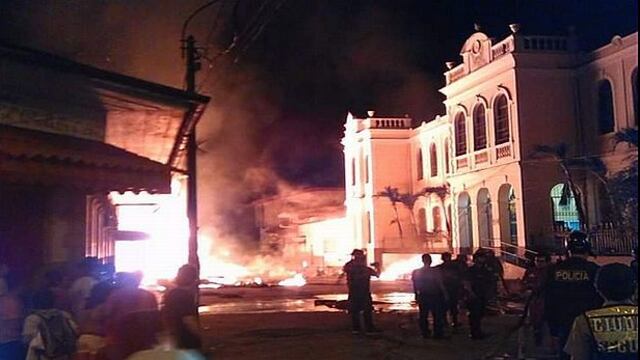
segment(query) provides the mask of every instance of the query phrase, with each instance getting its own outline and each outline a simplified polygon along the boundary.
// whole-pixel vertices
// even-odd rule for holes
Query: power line
[[[225,49],[220,51],[214,57],[204,57],[209,63],[208,69],[198,87],[201,88],[206,82],[214,70],[215,63],[222,57],[236,51],[236,58],[228,64],[227,68],[239,62],[239,56],[246,52],[253,42],[255,42],[263,32],[266,27],[273,19],[280,9],[287,0],[281,0],[275,3],[268,0],[265,0],[255,14],[249,21],[240,34],[235,35],[231,43]],[[238,0],[234,13],[237,13]],[[267,6],[273,4],[275,6]]]

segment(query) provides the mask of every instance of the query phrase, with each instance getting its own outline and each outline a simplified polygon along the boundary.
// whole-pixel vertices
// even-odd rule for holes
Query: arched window
[[[354,158],[352,158],[351,165],[351,185],[354,186],[356,185],[356,159]]]
[[[634,125],[638,127],[638,70],[636,67],[632,73],[632,84],[631,82],[632,88],[633,100],[634,120]]]
[[[508,101],[506,95],[501,95],[495,100],[494,107],[494,114],[495,136],[495,144],[497,145],[505,143],[510,140],[509,119]]]
[[[613,132],[615,123],[614,116],[613,96],[611,83],[607,80],[603,80],[599,83],[598,90],[598,128],[599,134],[607,134]]]
[[[421,147],[418,151],[417,156],[417,165],[416,163],[417,169],[417,179],[421,181],[424,177],[424,162],[423,155]]]
[[[433,226],[433,231],[436,232],[441,232],[442,230],[442,220],[441,216],[440,209],[439,207],[434,207],[432,208]]]
[[[449,174],[450,172],[450,142],[448,138],[445,141],[444,151],[445,153],[445,159],[444,157],[445,165],[445,170],[446,174]]]
[[[430,176],[433,177],[437,177],[438,175],[438,159],[436,145],[431,143],[430,148]]]
[[[463,113],[459,113],[455,120],[455,129],[456,149],[456,153],[455,151],[456,156],[460,156],[467,153],[467,144],[466,121],[465,116]]]
[[[484,105],[480,104],[475,107],[473,114],[473,123],[474,145],[474,151],[485,149],[487,145],[486,124],[486,111]]]

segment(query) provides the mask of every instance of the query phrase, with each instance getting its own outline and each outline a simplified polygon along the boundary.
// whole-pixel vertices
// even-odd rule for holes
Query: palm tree
[[[419,231],[417,226],[417,222],[415,218],[414,210],[415,204],[420,195],[420,194],[403,193],[399,195],[399,199],[402,204],[406,207],[410,214],[410,218],[415,232],[416,238],[419,236]]]
[[[588,221],[581,192],[579,191],[572,173],[572,160],[568,156],[568,148],[567,144],[562,143],[554,146],[544,145],[539,145],[535,146],[532,158],[538,158],[549,157],[556,161],[563,173],[565,180],[573,195],[575,200],[579,220],[582,226],[587,227]]]
[[[616,146],[625,142],[632,150],[630,157],[631,162],[629,166],[613,175],[610,181],[611,192],[619,205],[620,212],[622,216],[620,216],[620,221],[626,230],[637,237],[638,227],[638,159],[637,155],[638,141],[638,129],[625,129],[615,134],[615,140]]]
[[[378,194],[378,196],[385,197],[389,199],[393,208],[395,217],[391,224],[396,223],[397,227],[398,227],[399,235],[402,240],[403,236],[403,231],[400,219],[399,218],[399,214],[397,204],[402,202],[400,194],[397,188],[392,187],[390,186],[386,186],[383,191]]]
[[[434,194],[438,196],[441,202],[445,221],[447,228],[448,234],[451,234],[451,220],[448,215],[446,209],[445,201],[450,192],[450,186],[447,182],[443,185],[424,188],[420,193],[420,195],[425,196],[432,194]]]

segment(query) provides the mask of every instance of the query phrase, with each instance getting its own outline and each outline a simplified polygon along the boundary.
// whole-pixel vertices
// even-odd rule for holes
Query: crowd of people
[[[71,269],[45,271],[33,286],[20,286],[7,280],[10,269],[0,264],[0,360],[89,360],[202,359],[203,339],[198,316],[198,270],[186,264],[180,268],[173,284],[160,299],[158,295],[140,287],[141,273],[117,273],[93,259],[86,259]],[[521,282],[529,294],[525,312],[532,327],[536,345],[546,346],[561,359],[587,360],[594,359],[637,359],[638,328],[637,299],[637,259],[629,266],[618,263],[601,266],[589,261],[590,247],[586,234],[574,231],[568,243],[566,256],[552,260],[551,256],[537,252]],[[447,327],[457,332],[460,327],[460,309],[466,309],[470,339],[478,340],[486,337],[482,324],[488,308],[496,308],[500,287],[508,292],[503,266],[492,249],[479,249],[473,254],[471,263],[464,253],[454,259],[450,253],[441,254],[442,263],[434,267],[432,254],[422,255],[423,266],[412,273],[411,277],[419,312],[418,320],[421,337],[438,340],[447,338]],[[355,334],[380,332],[374,324],[370,279],[380,275],[379,263],[367,264],[367,256],[363,250],[356,249],[342,271],[347,278],[352,329]]]
[[[114,273],[111,268],[89,258],[70,269],[45,271],[33,286],[20,286],[5,280],[10,270],[0,265],[0,360],[89,360],[200,359],[202,346],[198,317],[197,296],[198,276],[195,267],[187,265],[180,268],[173,285],[159,300],[155,294],[140,287],[141,273]]]
[[[528,291],[525,313],[532,326],[536,345],[547,349],[559,359],[588,360],[593,359],[636,359],[638,338],[637,295],[637,259],[629,266],[618,263],[600,266],[588,260],[591,253],[587,235],[581,232],[573,232],[568,242],[566,255],[553,262],[551,255],[537,253],[530,268],[525,273],[522,283]],[[442,254],[442,264],[432,267],[432,257],[429,253],[422,256],[423,267],[415,270],[412,274],[413,286],[419,310],[418,318],[420,333],[424,338],[445,339],[445,328],[449,326],[456,330],[459,326],[459,309],[465,307],[468,311],[469,338],[476,340],[486,338],[481,325],[488,308],[497,302],[499,288],[509,291],[504,279],[504,269],[493,250],[479,249],[474,253],[471,265],[465,255],[459,255],[454,261],[449,253]],[[367,265],[366,254],[361,250],[353,250],[351,261],[344,266],[343,271],[346,275],[349,291],[349,301],[354,333],[361,333],[360,315],[364,318],[365,332],[379,332],[374,325],[372,313],[373,309],[370,288],[370,278],[381,274],[377,263]]]

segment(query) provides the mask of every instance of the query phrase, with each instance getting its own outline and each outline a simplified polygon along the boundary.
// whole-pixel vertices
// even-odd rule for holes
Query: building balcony
[[[470,171],[488,168],[494,165],[503,163],[514,159],[515,155],[512,142],[501,144],[483,149],[470,153],[458,156],[454,159],[455,169],[455,173],[464,173]]]

